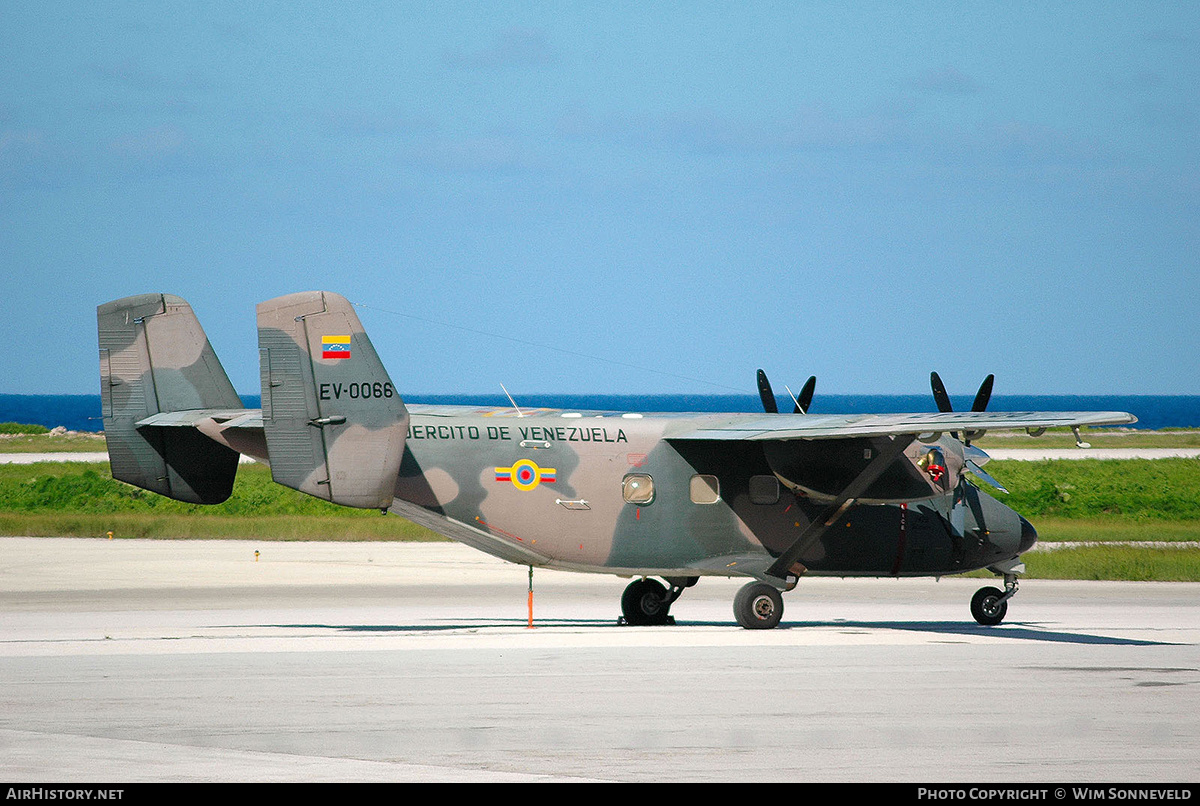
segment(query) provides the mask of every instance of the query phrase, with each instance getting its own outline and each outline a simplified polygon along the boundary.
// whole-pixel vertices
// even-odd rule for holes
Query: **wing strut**
[[[787,577],[795,575],[792,569],[798,558],[808,550],[828,528],[832,526],[849,507],[916,438],[915,434],[903,434],[889,437],[891,441],[878,454],[826,509],[805,528],[789,548],[783,552],[767,570],[766,575],[784,581],[789,587],[793,584]]]

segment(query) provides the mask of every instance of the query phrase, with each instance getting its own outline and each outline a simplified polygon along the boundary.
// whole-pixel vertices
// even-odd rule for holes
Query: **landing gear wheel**
[[[669,623],[669,610],[671,602],[666,588],[655,579],[638,579],[629,584],[622,595],[621,605],[625,623],[636,626],[664,625]]]
[[[989,626],[999,624],[1005,618],[1008,603],[1001,591],[993,587],[984,587],[977,591],[972,598],[970,609],[973,617],[979,624]]]
[[[734,614],[740,626],[747,629],[771,629],[779,624],[783,613],[783,603],[782,596],[778,589],[766,583],[754,582],[745,586],[738,591],[734,601]]]

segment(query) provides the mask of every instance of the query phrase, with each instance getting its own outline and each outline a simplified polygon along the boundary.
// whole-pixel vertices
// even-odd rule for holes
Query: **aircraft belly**
[[[482,530],[476,529],[428,509],[400,499],[395,499],[389,511],[447,537],[506,561],[523,565],[544,566],[548,564],[545,557],[510,542],[499,539]]]

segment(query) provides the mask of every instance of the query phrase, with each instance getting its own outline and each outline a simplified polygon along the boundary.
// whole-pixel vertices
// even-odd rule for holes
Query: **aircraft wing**
[[[966,412],[890,414],[824,415],[775,414],[703,415],[701,422],[688,418],[684,427],[667,431],[667,438],[679,440],[753,440],[825,439],[948,432],[972,432],[994,430],[1034,430],[1055,427],[1125,425],[1137,422],[1135,415],[1124,412]],[[156,414],[137,422],[137,426],[178,427],[195,427],[204,421],[214,421],[226,428],[259,430],[263,427],[261,410],[251,409],[231,410],[215,409],[200,409]]]
[[[1124,425],[1136,422],[1137,418],[1126,412],[1042,412],[948,412],[901,414],[823,415],[778,414],[764,415],[743,415],[705,422],[665,435],[672,440],[745,440],[752,441],[843,438],[894,435],[921,435],[948,432],[974,432],[996,430],[1036,430],[1054,427]]]

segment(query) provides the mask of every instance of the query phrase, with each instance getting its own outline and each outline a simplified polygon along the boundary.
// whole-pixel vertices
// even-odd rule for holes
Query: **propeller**
[[[953,407],[948,394],[940,377],[936,371],[931,373],[930,379],[933,396],[939,411],[945,413],[953,412]],[[982,383],[974,399],[970,411],[975,412],[985,412],[990,399],[994,383],[994,374],[989,374]],[[980,431],[964,432],[964,443],[969,446],[972,440],[980,437],[986,432]],[[957,432],[952,432],[955,439],[959,438]]]
[[[964,455],[965,466],[970,472],[1002,492],[1008,493],[1007,489],[988,474],[982,470],[982,466],[991,458],[983,451],[971,445],[971,440],[980,438],[985,432],[981,430],[964,432],[962,440],[965,444]],[[931,372],[930,379],[932,392],[939,411],[946,413],[954,411],[943,382],[937,372]],[[973,401],[971,408],[972,412],[985,412],[990,399],[994,383],[994,374],[989,374],[982,383]],[[958,432],[951,432],[954,438],[959,439]]]
[[[765,412],[771,414],[778,413],[777,402],[775,398],[768,379],[763,369],[759,368],[757,371],[757,384],[761,401]]]
[[[801,389],[799,396],[792,395],[790,388],[785,386],[794,403],[793,413],[804,414],[809,410],[814,395],[816,380],[816,376],[810,376]],[[769,381],[764,371],[760,367],[757,371],[757,384],[764,411],[771,414],[778,413],[777,403]]]
[[[937,372],[931,372],[930,380],[934,398],[940,412],[952,412],[953,408],[949,396],[941,379]],[[985,411],[990,400],[994,383],[994,374],[989,374],[984,380],[980,387],[972,404],[971,412],[981,412]]]

